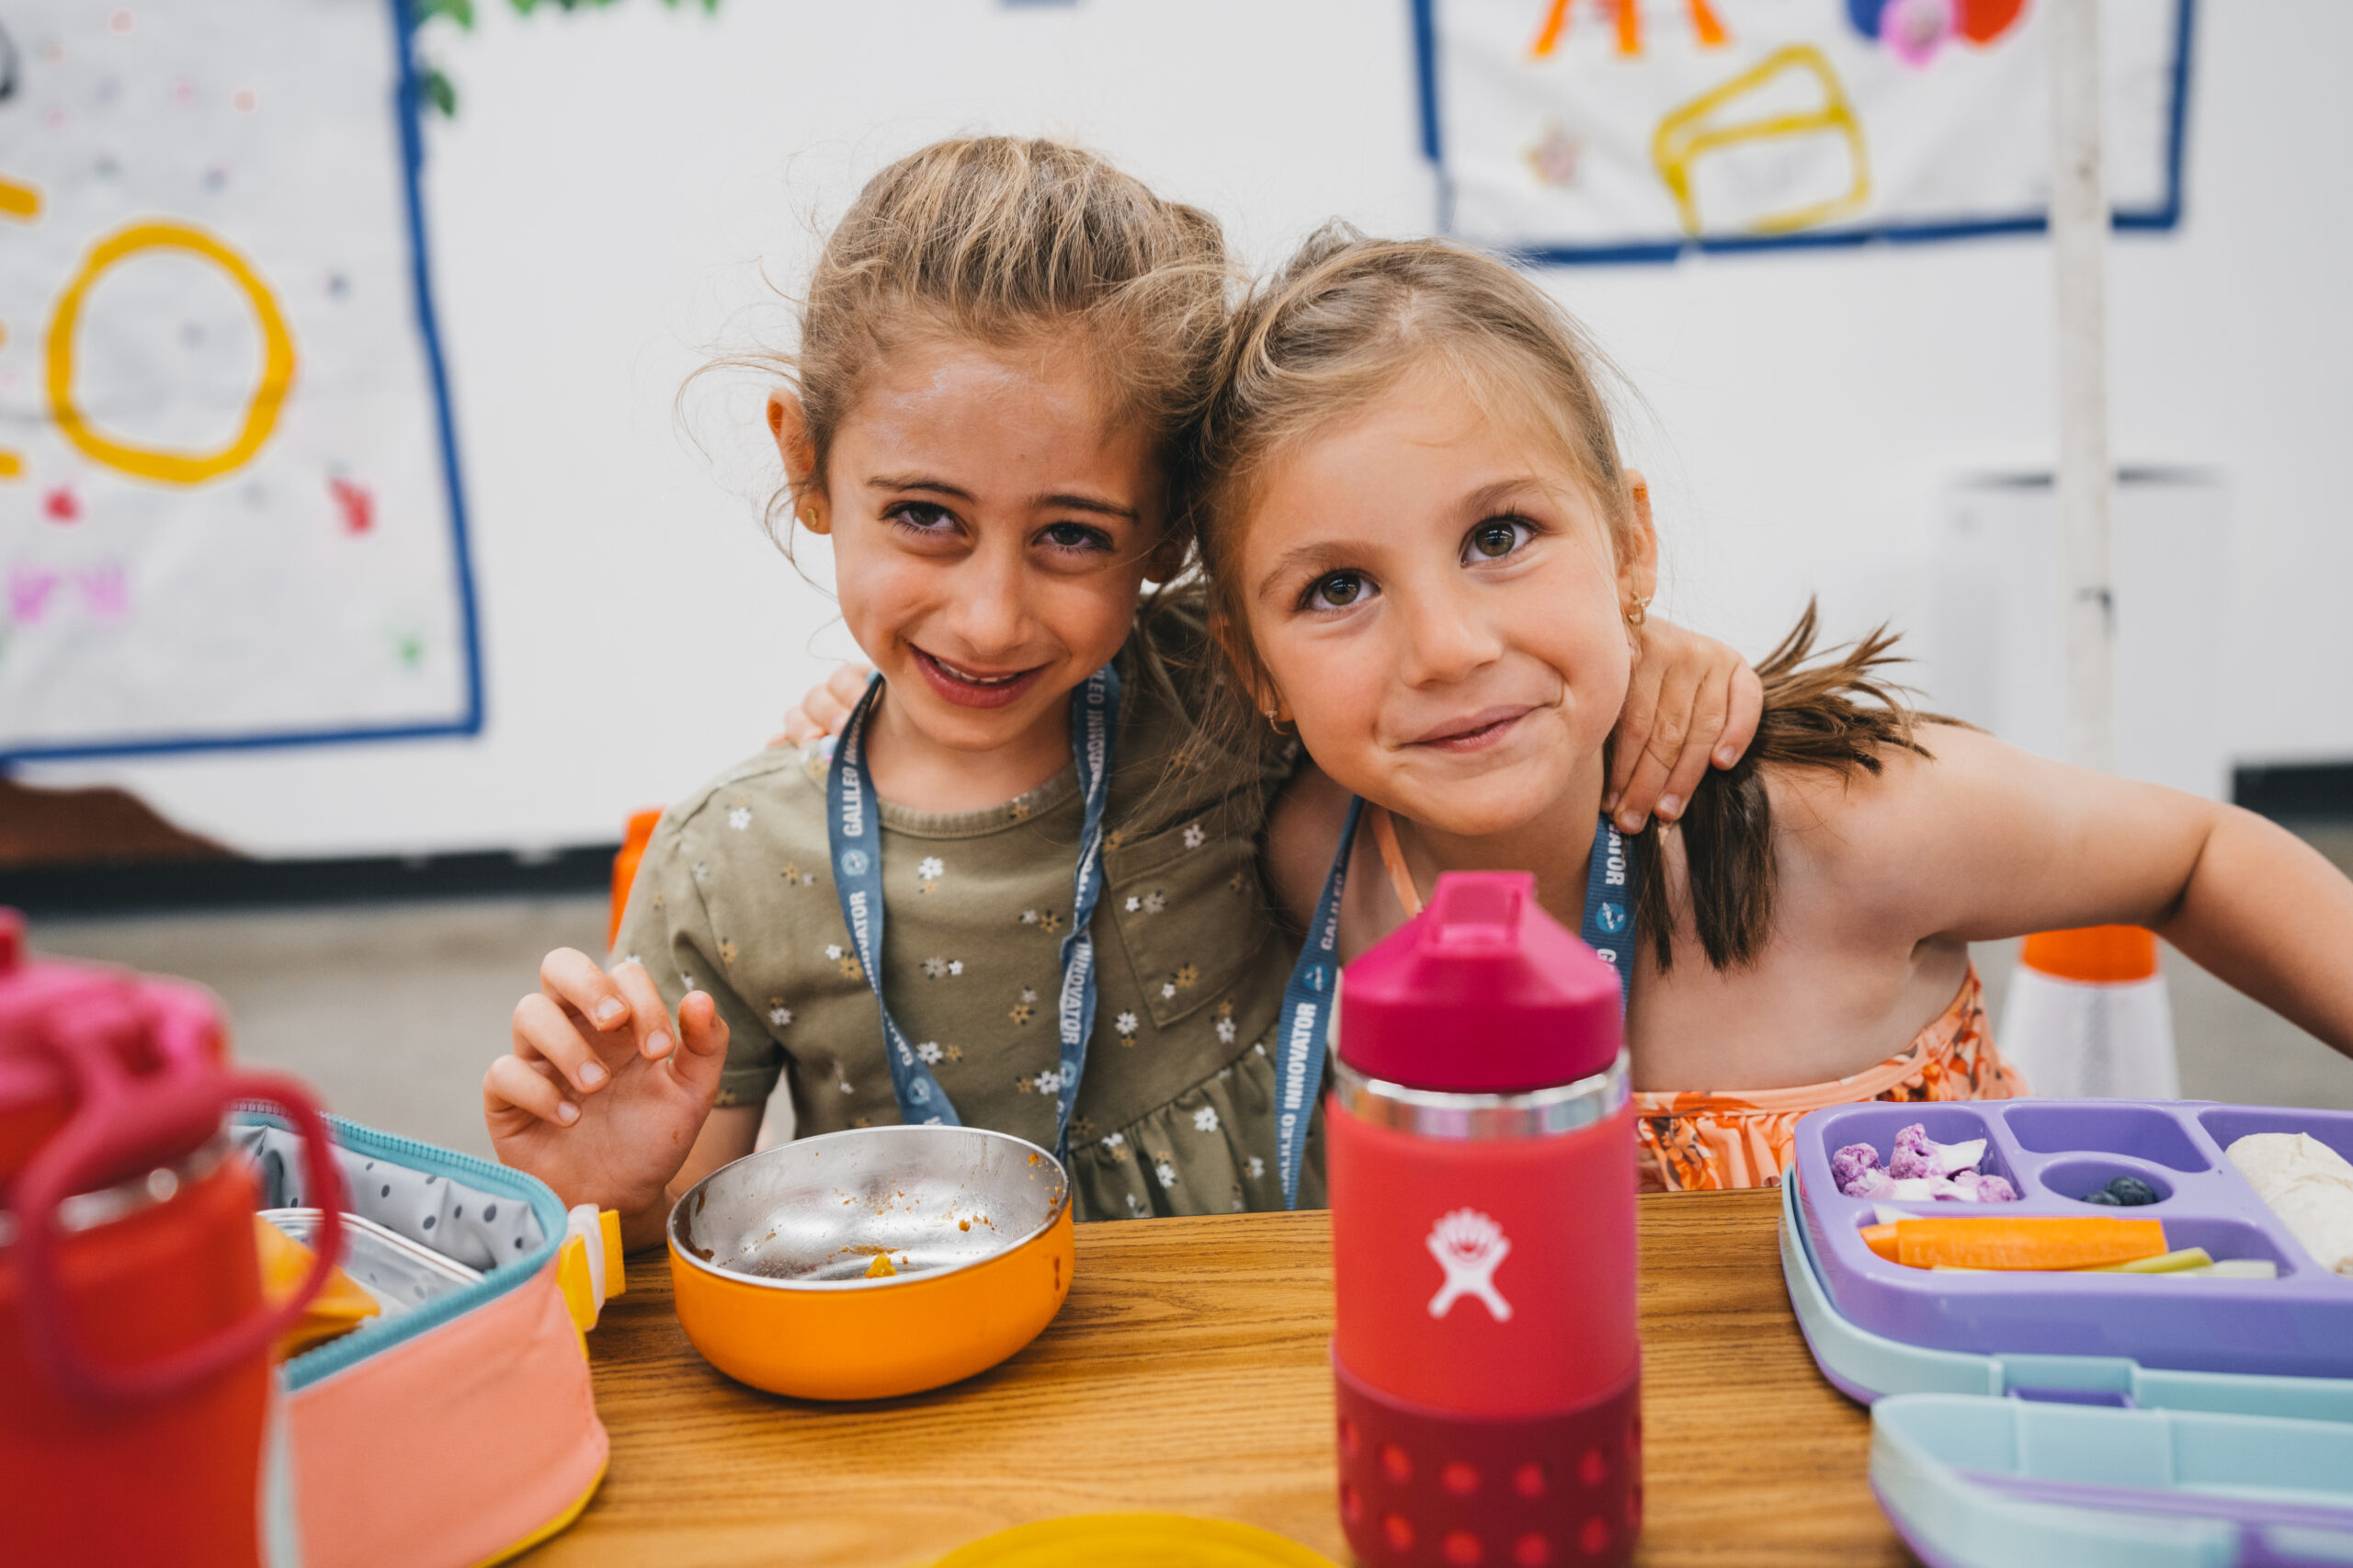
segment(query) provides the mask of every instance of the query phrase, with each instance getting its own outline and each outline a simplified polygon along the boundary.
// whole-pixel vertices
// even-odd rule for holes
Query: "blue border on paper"
[[[420,85],[413,48],[412,0],[387,0],[398,69],[393,110],[400,127],[416,315],[435,403],[449,514],[466,675],[464,716],[454,721],[375,727],[279,731],[240,735],[200,735],[0,749],[0,772],[18,762],[392,741],[480,734],[484,722],[484,702],[477,600],[470,560],[469,535],[453,419],[430,284],[420,180],[423,159]]]
[[[1859,245],[1877,241],[1909,244],[2048,232],[2048,212],[2035,211],[2007,217],[1886,224],[1868,229],[1840,229],[1785,235],[1722,236],[1693,240],[1582,246],[1529,245],[1504,249],[1513,260],[1540,266],[1669,263],[1688,252],[1727,253]],[[2182,213],[2189,72],[2196,0],[2177,0],[2165,197],[2154,207],[2113,210],[2110,221],[2115,231],[2166,233],[2177,227]],[[1416,80],[1424,153],[1438,175],[1440,232],[1453,232],[1454,186],[1444,158],[1438,74],[1437,0],[1410,0],[1416,56]]]

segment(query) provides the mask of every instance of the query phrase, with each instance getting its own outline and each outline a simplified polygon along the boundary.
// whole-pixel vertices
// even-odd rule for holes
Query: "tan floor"
[[[318,1086],[329,1108],[370,1124],[468,1151],[488,1153],[479,1112],[479,1080],[489,1061],[505,1048],[513,1003],[534,983],[539,956],[555,945],[601,950],[607,911],[600,897],[483,900],[44,922],[32,932],[37,948],[192,977],[214,988],[227,1002],[242,1057],[290,1068]],[[2168,951],[2166,959],[2185,1095],[2241,1102],[2353,1108],[2353,1063]],[[1997,1021],[2016,943],[1980,949],[1991,1015]],[[2308,830],[2306,837],[2353,873],[2353,824]]]

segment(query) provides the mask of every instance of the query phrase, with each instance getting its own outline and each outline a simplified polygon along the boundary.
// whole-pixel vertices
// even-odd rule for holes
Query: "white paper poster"
[[[0,759],[472,733],[481,722],[473,615],[455,464],[425,275],[414,177],[417,137],[398,0],[14,0],[0,12]]]
[[[2051,176],[2046,6],[2036,0],[1416,0],[1426,148],[1441,171],[1448,229],[1463,238],[1542,262],[1665,260],[1692,246],[1719,249],[1893,239],[1927,240],[2043,228]],[[2169,228],[2177,221],[2191,0],[2103,0],[2106,179],[2119,227]]]

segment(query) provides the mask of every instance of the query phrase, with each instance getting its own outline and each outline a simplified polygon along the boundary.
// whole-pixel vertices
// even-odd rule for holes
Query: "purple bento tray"
[[[2202,1371],[2326,1377],[2353,1377],[2353,1280],[2322,1269],[2225,1158],[2225,1146],[2250,1132],[2305,1132],[2353,1160],[2353,1113],[2185,1101],[2024,1099],[1901,1104],[1867,1102],[1807,1114],[1796,1129],[1799,1199],[1824,1286],[1840,1314],[1860,1328],[1915,1346],[1982,1354],[2127,1357],[2145,1367]],[[1917,1215],[2029,1214],[2159,1219],[2170,1247],[2204,1246],[2215,1258],[2268,1258],[2278,1267],[2278,1278],[2155,1278],[2046,1272],[1964,1273],[1915,1269],[1878,1257],[1859,1237],[1880,1201],[1840,1195],[1829,1170],[1830,1154],[1848,1143],[1870,1143],[1887,1163],[1897,1131],[1916,1121],[1938,1143],[1987,1139],[1981,1172],[2004,1176],[2021,1195],[2018,1203],[1906,1202],[1887,1207]],[[2143,1177],[2162,1195],[2157,1204],[2128,1209],[2091,1206],[2076,1199],[2120,1174]]]

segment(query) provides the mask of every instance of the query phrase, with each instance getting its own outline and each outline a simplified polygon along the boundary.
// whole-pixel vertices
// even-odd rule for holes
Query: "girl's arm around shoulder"
[[[1294,937],[1303,933],[1312,922],[1332,863],[1352,796],[1303,756],[1290,779],[1283,786],[1269,811],[1263,859],[1267,882],[1275,896],[1280,919]]]
[[[2139,924],[2154,930],[2203,967],[2347,1054],[2353,1054],[2353,883],[2293,835],[2239,808],[2043,759],[1973,730],[1924,724],[1918,734],[1933,757],[1889,755],[1881,774],[1845,785],[1832,774],[1793,772],[1776,781],[1775,806],[1804,882],[1812,894],[1839,899],[1842,909],[1914,939],[1985,940],[2098,924]]]

